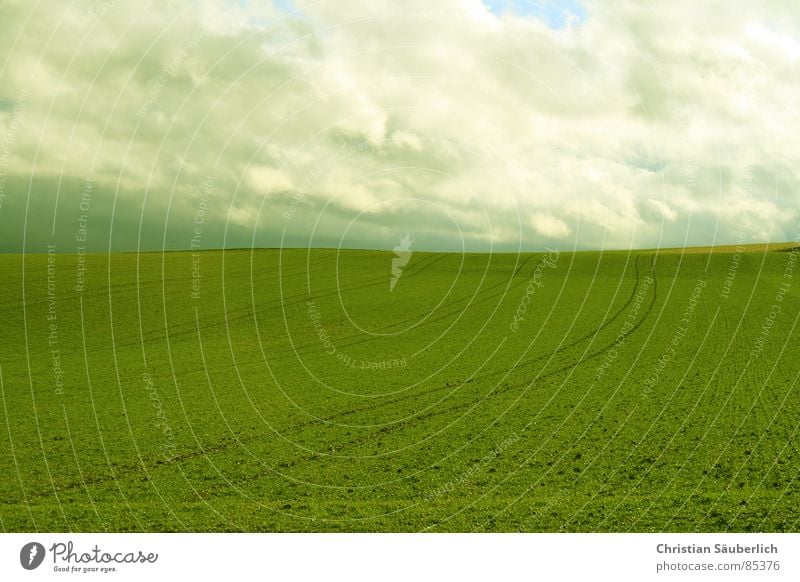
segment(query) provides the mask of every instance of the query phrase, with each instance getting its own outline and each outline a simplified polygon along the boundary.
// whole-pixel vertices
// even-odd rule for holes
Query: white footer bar
[[[512,580],[606,580],[621,581],[664,580],[800,580],[800,534],[4,534],[0,536],[0,580],[191,580],[194,575],[200,580],[317,580],[354,582]]]

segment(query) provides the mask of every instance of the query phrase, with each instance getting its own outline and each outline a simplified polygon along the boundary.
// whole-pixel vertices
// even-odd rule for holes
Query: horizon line
[[[539,254],[553,251],[567,253],[601,253],[608,252],[619,253],[623,252],[704,251],[711,253],[725,249],[728,252],[756,252],[760,250],[767,252],[800,250],[800,241],[786,241],[782,242],[763,242],[675,247],[619,248],[572,249],[566,250],[548,247],[538,250],[496,251],[462,251],[411,249],[415,253],[449,254],[461,252],[465,254],[486,255],[490,254],[503,255]],[[220,247],[196,249],[122,250],[117,251],[65,252],[55,249],[53,254],[64,255],[94,255],[176,253],[222,252],[304,250],[353,251],[393,253],[391,249],[355,247],[307,247],[303,246],[263,247],[256,246],[252,247]],[[0,251],[0,255],[48,255],[49,251],[34,252],[26,251]]]

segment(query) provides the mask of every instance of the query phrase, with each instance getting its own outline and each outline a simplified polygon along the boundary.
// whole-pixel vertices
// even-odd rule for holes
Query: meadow
[[[508,254],[412,253],[403,267],[392,252],[321,249],[271,249],[157,253],[0,255],[0,531],[800,531],[800,358],[798,249],[786,244],[758,247],[684,250]]]

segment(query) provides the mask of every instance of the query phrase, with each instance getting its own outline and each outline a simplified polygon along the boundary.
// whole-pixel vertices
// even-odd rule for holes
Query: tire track
[[[186,324],[173,324],[166,333],[162,328],[128,342],[117,342],[117,349],[133,347],[138,347],[144,342],[156,341],[194,334],[196,330],[194,326],[188,323]],[[257,310],[253,310],[251,306],[233,310],[224,310],[225,317],[221,320],[204,323],[204,329],[210,329],[246,319],[255,319],[258,313],[266,312],[280,305],[280,299],[275,299],[264,303]],[[354,290],[380,284],[384,279],[375,278],[369,282],[347,289]],[[285,305],[291,305],[304,302],[307,298],[294,295],[292,301]],[[442,259],[450,255],[440,255],[434,262]],[[411,277],[416,276],[419,272],[412,272],[407,275]],[[329,296],[335,294],[335,290],[327,293],[323,296]],[[423,260],[425,260],[436,255],[431,255]],[[421,265],[421,261],[414,266]],[[269,280],[268,276],[263,280]]]
[[[574,363],[540,375],[530,381],[508,384],[497,390],[493,390],[486,396],[477,401],[462,403],[424,415],[415,416],[408,424],[419,421],[450,413],[468,406],[473,408],[489,396],[505,394],[514,389],[531,386],[533,382],[547,379],[577,368],[590,361],[606,353],[616,346],[620,345],[622,340],[626,339],[643,325],[656,305],[658,296],[657,291],[657,279],[653,267],[653,291],[652,298],[648,307],[642,315],[640,320],[624,334],[620,334],[617,339]],[[407,426],[406,421],[391,427],[383,427],[370,435],[374,437],[389,432],[393,432],[399,428]],[[503,373],[503,371],[482,374],[464,383],[487,380]],[[360,437],[365,442],[369,442],[368,438]],[[337,446],[337,449],[350,443]],[[430,393],[439,388],[426,392]]]
[[[362,446],[390,434],[407,429],[431,419],[450,414],[468,407],[467,413],[461,415],[458,420],[463,419],[465,415],[471,413],[480,404],[488,399],[504,394],[521,387],[530,387],[533,381],[505,385],[501,389],[493,390],[478,399],[459,403],[408,419],[379,429],[370,433],[336,443],[335,450],[339,451],[347,447]],[[639,320],[626,333],[622,334],[613,342],[572,364],[538,376],[533,380],[541,380],[556,376],[566,371],[573,370],[607,352],[633,333],[643,325],[656,305],[658,297],[657,282],[653,260],[652,266],[653,290],[651,301]],[[393,400],[334,415],[324,420],[375,409],[407,399],[418,397],[418,395],[407,395]],[[276,470],[270,467],[265,470],[234,482],[238,486],[275,474]],[[318,453],[313,453],[281,465],[286,467],[295,466],[302,462],[316,462],[322,456]],[[307,427],[314,424],[319,425],[319,421],[310,421],[286,429],[280,434],[285,435],[298,429]],[[453,393],[468,383],[496,376],[496,372],[470,379],[457,388]],[[428,391],[426,394],[444,389],[440,387]],[[245,444],[253,439],[241,440],[238,444]],[[227,447],[221,447],[220,451]]]
[[[521,387],[529,387],[533,381],[546,379],[577,368],[607,352],[620,343],[620,338],[627,338],[641,327],[652,311],[657,301],[657,280],[654,263],[655,256],[651,268],[653,279],[653,294],[649,305],[638,322],[614,341],[574,363],[538,376],[534,380],[507,384],[501,388],[491,391],[479,399],[463,402],[384,427],[374,432],[341,442],[337,446],[337,450],[345,447],[363,445],[388,434],[403,430],[421,422],[460,410],[467,407],[471,410],[487,399],[504,394]],[[83,490],[87,486],[100,485],[113,481],[119,481],[129,477],[141,476],[142,471],[155,471],[175,463],[180,463],[203,457],[252,442],[263,439],[263,434],[243,439],[233,436],[220,438],[219,444],[198,450],[187,451],[174,457],[168,462],[158,460],[154,463],[122,467],[115,470],[115,475],[95,478],[87,478],[82,482],[70,482],[59,487],[59,491]],[[321,426],[333,420],[359,413],[382,408],[407,400],[419,398],[420,394],[407,394],[393,399],[341,412],[292,425],[281,430],[280,435],[287,435],[311,426]],[[492,372],[468,379],[453,391],[450,396],[467,384],[495,377],[502,372]],[[28,492],[28,499],[40,499],[52,497],[52,493],[40,493]],[[272,468],[259,475],[249,477],[242,482],[252,481],[275,472]],[[448,389],[453,386],[447,385],[426,390],[425,395]],[[320,454],[310,454],[297,461],[314,461],[319,459]],[[8,505],[23,503],[19,500],[9,500],[3,502]],[[637,268],[637,283],[634,289],[638,289],[639,283]],[[600,327],[607,327],[609,321]],[[590,334],[585,337],[591,337],[596,334]]]
[[[277,356],[271,357],[269,361],[278,361],[293,359],[297,356],[304,356],[317,355],[323,353],[324,349],[320,349],[318,340],[301,345],[295,350],[286,349],[277,352]],[[353,346],[375,340],[370,337],[365,337],[360,333],[347,336],[343,336],[341,340],[336,343],[337,347],[342,348]],[[503,280],[479,292],[464,296],[440,307],[440,309],[462,302],[471,298],[475,298],[500,286],[508,284],[508,280]],[[442,315],[419,324],[419,328],[428,326],[443,320],[449,320],[454,314],[462,313],[464,309],[459,309],[450,313]],[[412,322],[422,315],[416,315],[409,318],[391,323],[377,329],[377,331],[384,332],[396,327]],[[510,280],[514,279],[524,266],[534,255],[529,254],[520,266],[513,273]],[[473,303],[469,301],[469,305],[478,305],[503,293],[499,292]],[[520,283],[510,287],[506,292],[519,286]]]

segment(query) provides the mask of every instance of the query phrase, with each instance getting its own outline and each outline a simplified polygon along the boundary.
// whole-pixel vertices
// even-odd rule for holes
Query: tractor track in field
[[[621,307],[615,315],[608,319],[599,327],[593,330],[569,344],[558,349],[555,353],[560,353],[592,337],[609,325],[621,315],[634,299],[639,283],[638,261],[640,257],[638,254],[634,262],[636,271],[634,287],[630,297],[625,305]],[[321,354],[325,349],[319,347],[319,341],[300,346],[298,351],[284,352],[278,352],[278,356],[270,358],[270,361],[280,361],[293,358],[297,356],[308,356]],[[373,338],[364,338],[362,334],[343,337],[343,341],[336,342],[337,348],[350,347],[373,341]],[[419,327],[427,326],[444,320],[448,320],[459,313],[463,313],[462,308],[431,319],[422,323]],[[447,307],[461,302],[470,297],[479,297],[481,294],[506,283],[503,281],[477,294],[461,298],[443,306]],[[469,301],[469,306],[479,305],[504,293],[502,291],[483,297],[476,301]],[[384,331],[411,321],[417,318],[410,318],[379,328],[379,331]],[[525,284],[528,280],[524,280],[511,286],[505,291],[505,294]],[[512,276],[512,280],[524,266],[524,262]],[[539,361],[549,356],[550,352],[533,361]],[[299,351],[301,349],[306,347],[313,348],[306,351]],[[354,341],[346,342],[351,337]],[[525,262],[533,256],[529,255]]]
[[[590,332],[573,341],[565,346],[560,347],[553,352],[549,352],[531,360],[527,360],[520,364],[515,365],[515,369],[527,366],[551,356],[564,351],[584,341],[593,337],[602,330],[610,325],[620,317],[627,309],[633,301],[639,288],[640,281],[639,274],[638,255],[634,263],[635,273],[634,284],[630,296],[624,305],[619,308],[612,316],[604,321],[601,325]],[[338,342],[337,347],[348,347],[357,343],[363,343],[361,341],[344,344]],[[452,386],[446,386],[432,389],[428,393],[440,391]],[[527,259],[516,270],[512,278],[518,274],[524,266]],[[270,358],[270,361],[285,359],[291,356],[285,356],[278,358]],[[412,395],[401,397],[398,401],[415,397]],[[526,282],[525,281],[512,286],[511,289],[518,287]],[[482,302],[494,296],[481,298]],[[364,408],[363,410],[373,409],[371,405],[370,408]],[[301,355],[307,355],[307,353],[302,353]],[[456,301],[461,301],[465,298],[463,298]],[[502,282],[497,285],[504,284]],[[328,420],[327,416],[324,420]]]
[[[624,305],[610,318],[594,330],[566,345],[549,352],[514,365],[514,371],[527,367],[565,351],[589,339],[596,337],[598,333],[610,325],[626,312],[635,299],[641,283],[638,261],[638,255],[635,264],[635,283],[630,296]],[[573,364],[560,368],[551,374],[563,372],[588,360],[593,359],[606,352],[618,342],[616,340],[610,344],[592,353]],[[651,268],[654,282],[654,297],[642,319],[634,325],[625,337],[637,329],[652,309],[656,299],[657,287],[654,268]],[[478,379],[483,380],[499,376],[502,372],[494,372],[482,376]]]
[[[160,290],[171,285],[185,287],[186,283],[191,280],[191,276],[161,278],[144,281],[138,281],[112,284],[110,292],[108,286],[103,287],[100,291],[85,292],[69,296],[74,299],[83,298],[85,304],[97,299],[107,300],[110,295],[118,294],[124,292],[138,290],[144,294],[153,290]],[[48,300],[43,293],[36,293],[36,299],[24,300],[23,303],[26,308],[33,306],[46,304]],[[311,270],[303,268],[282,275],[286,278],[322,270],[318,269]],[[308,265],[316,267],[328,261],[329,257],[322,257],[313,261]],[[106,281],[113,276],[113,268],[109,277],[108,267],[104,266],[103,274]],[[17,306],[16,304],[6,303],[0,303],[0,310]],[[253,282],[271,280],[270,275],[253,280]],[[148,270],[140,266],[136,273]],[[75,285],[70,285],[66,288],[71,291]],[[18,289],[22,292],[22,287],[15,283]],[[72,281],[72,270],[70,270],[70,281]]]
[[[411,420],[401,422],[391,426],[386,426],[370,434],[337,445],[337,449],[357,441],[367,442],[370,438],[388,433],[404,427],[409,423],[449,413],[464,407],[476,405],[490,396],[502,394],[518,388],[530,386],[530,381],[512,384],[507,384],[500,389],[494,390],[479,400],[462,403],[424,415],[416,416]],[[604,354],[619,343],[619,337],[612,342],[571,364],[543,374],[538,379],[546,379],[576,368]],[[324,421],[328,421],[353,414],[380,408],[410,399],[417,398],[418,394],[400,396],[389,401],[383,401],[379,403],[342,412],[320,419]],[[618,336],[624,339],[631,335],[644,323],[652,311],[657,301],[657,279],[653,267],[653,292],[651,301],[639,320],[623,335]],[[461,386],[499,376],[503,371],[484,374],[465,381]],[[320,420],[315,420],[295,425],[283,430],[280,434],[285,434],[300,428],[305,428],[312,425],[319,425]],[[452,386],[445,386],[428,390],[425,395],[447,389]],[[637,269],[637,283],[631,296],[635,297],[639,284],[638,273]],[[625,306],[614,318],[616,319],[631,303],[632,299]],[[593,333],[586,337],[593,337]]]
[[[635,298],[640,285],[639,270],[639,255],[637,255],[634,264],[635,275],[634,278],[634,285],[628,299],[611,317],[606,319],[602,324],[593,330],[563,346],[558,346],[554,351],[545,353],[539,356],[533,358],[527,359],[521,363],[515,364],[514,369],[524,368],[563,352],[587,340],[595,337],[604,329],[613,323],[628,309]],[[479,379],[484,379],[488,376],[485,376]],[[495,376],[500,374],[494,374]]]
[[[114,345],[117,349],[139,346],[144,342],[171,339],[178,336],[196,334],[196,322],[174,325],[165,332],[164,328],[159,328],[157,333],[151,333],[141,337],[137,337],[134,341],[118,342]],[[259,309],[254,311],[251,306],[247,308],[225,311],[225,317],[221,320],[203,323],[204,330],[227,325],[245,319],[257,320],[259,311],[266,311],[281,305],[281,299],[275,299],[264,303]],[[350,291],[377,285],[386,282],[384,278],[376,278],[362,284],[345,289]],[[418,271],[408,273],[407,277],[413,277],[421,271],[449,255],[442,254],[433,261],[426,264]],[[283,304],[285,306],[300,303],[307,301],[307,297],[302,297]],[[339,290],[332,290],[319,296],[325,297],[335,295]],[[430,255],[414,266],[418,266],[434,255]]]
[[[638,262],[640,257],[638,254],[634,262],[635,274],[634,284],[631,295],[627,301],[612,317],[607,319],[598,327],[569,344],[558,349],[554,353],[560,353],[594,336],[600,331],[615,321],[629,306],[636,294],[639,284],[639,267]],[[318,349],[305,352],[292,352],[269,358],[270,362],[296,358],[299,355],[312,355],[320,353]],[[508,280],[504,280],[478,293],[463,297],[451,302],[445,306],[453,305],[470,298],[480,297],[484,293],[488,292],[501,285],[506,284]],[[373,338],[364,338],[360,335],[346,336],[345,339],[352,338],[359,338],[355,341],[345,343],[337,342],[337,348],[343,348],[371,341]],[[460,309],[422,323],[420,327],[429,325],[449,318],[464,311]],[[538,254],[529,254],[525,259],[515,270],[511,277],[512,281],[522,270],[530,259]],[[484,297],[475,302],[470,302],[469,305],[478,305],[495,297],[505,292],[500,292]],[[415,318],[399,321],[379,329],[382,331],[403,323],[414,320]],[[527,279],[509,287],[505,293],[517,288],[526,283]],[[305,344],[297,349],[318,345],[318,341],[311,344]],[[549,356],[550,352],[534,360],[539,361]],[[518,365],[523,366],[531,365],[532,361]],[[437,391],[445,388],[433,389]]]
[[[478,301],[469,301],[468,306],[479,305],[502,294],[507,293],[525,284],[528,280],[526,279],[508,287],[506,290],[482,297],[482,294],[488,292],[497,287],[507,283],[502,281],[475,294],[460,298],[442,306],[447,307],[471,298],[481,297]],[[292,358],[298,355],[320,355],[324,350],[318,349],[319,341],[300,346],[300,348],[308,347],[317,348],[302,352],[279,352],[279,356],[270,359],[270,361],[278,361]],[[344,340],[355,338],[359,338],[348,343],[336,342],[338,348],[349,347],[373,341],[373,338],[365,338],[359,335],[344,336]],[[463,308],[450,312],[424,322],[419,327],[425,326],[449,319],[453,316],[463,312]],[[605,324],[564,348],[570,347],[592,336],[606,325],[610,325],[616,317],[615,315],[611,320],[607,320]],[[393,323],[378,329],[384,331],[412,321],[418,317],[414,317]],[[530,254],[523,263],[515,271],[512,275],[511,280],[515,278],[530,258],[537,254]],[[632,296],[629,303],[635,294],[636,286]],[[625,308],[620,309],[620,314]],[[635,285],[639,285],[637,280]]]
[[[188,451],[174,457],[170,463],[166,463],[160,460],[150,466],[144,465],[119,467],[108,476],[95,478],[85,477],[82,482],[69,483],[58,487],[59,493],[105,483],[143,475],[143,471],[154,470],[167,466],[172,463],[184,461],[222,451],[228,448],[251,441],[258,437],[247,439],[223,438],[221,443],[210,447],[206,447],[199,451]],[[289,427],[286,431],[317,424],[321,421],[333,419],[342,414],[348,414],[380,407],[372,405],[358,410],[348,411],[301,423]],[[32,499],[52,497],[52,493],[41,493],[28,492],[28,498]],[[529,254],[522,263],[516,268],[512,277],[517,275],[533,255]],[[388,402],[383,402],[381,406],[387,405],[417,396],[410,395]],[[19,501],[9,500],[1,503],[13,504]],[[438,256],[437,260],[441,260],[450,254]],[[407,276],[414,276],[420,272],[408,273]],[[379,281],[375,280],[372,284],[378,284],[384,280],[380,279]],[[124,346],[121,344],[117,344],[117,348]],[[436,261],[426,264],[429,266]],[[358,287],[364,287],[369,285],[362,285]],[[503,285],[504,281],[497,285]],[[304,298],[297,301],[304,301]],[[196,331],[196,326],[192,329]]]
[[[175,456],[168,462],[159,460],[150,465],[126,466],[119,467],[111,476],[93,478],[84,478],[83,482],[73,482],[58,486],[58,491],[62,493],[79,489],[83,491],[89,486],[118,481],[133,477],[142,477],[143,473],[157,470],[171,465],[221,452],[263,438],[263,434],[243,439],[231,437],[224,437],[214,446],[205,447],[201,450],[192,450]],[[531,381],[504,385],[498,389],[490,392],[479,399],[460,403],[406,420],[382,427],[376,431],[337,443],[336,450],[351,446],[362,445],[421,422],[466,408],[473,409],[486,399],[507,393],[517,388],[531,386]],[[381,408],[419,397],[419,394],[411,394],[359,408],[338,412],[328,416],[292,425],[281,430],[279,434],[284,435],[313,426],[320,426],[324,423],[343,417]],[[538,380],[549,378],[578,367],[602,355],[619,343],[619,338],[574,363],[540,375]],[[619,337],[626,338],[635,332],[644,322],[652,311],[657,300],[657,277],[653,266],[653,294],[650,303],[638,322],[626,333]],[[582,341],[594,336],[596,332],[608,325],[627,309],[632,301],[629,299],[623,308],[616,313],[611,320],[605,322],[592,333],[584,337]],[[454,392],[464,385],[498,376],[501,372],[494,372],[471,378],[455,388]],[[319,460],[324,454],[313,453],[284,465],[293,466],[300,462]],[[51,492],[27,492],[27,500],[53,497]],[[280,471],[271,467],[269,470],[247,478],[240,482],[249,482]],[[429,390],[426,394],[442,391],[454,386],[447,385]],[[636,282],[632,296],[634,298],[640,284],[637,267]],[[19,500],[6,500],[3,504],[23,503]]]
[[[480,301],[470,301],[467,306],[478,305],[503,293],[502,291],[485,297],[480,296],[500,286],[509,284],[518,274],[533,255],[528,255],[520,266],[516,268],[510,279],[506,279],[470,295],[461,297],[441,306],[440,309],[460,303],[471,298],[481,297]],[[280,351],[277,356],[271,356],[269,361],[278,361],[295,358],[296,356],[313,355],[323,353],[319,348],[319,341],[299,345],[297,349]],[[340,348],[349,347],[371,341],[375,338],[365,337],[361,334],[356,334],[343,337],[336,345]],[[463,313],[463,308],[420,323],[418,327],[424,327],[443,320],[447,320],[459,313]],[[409,318],[391,323],[376,330],[384,332],[420,318],[420,314]],[[512,290],[524,283],[524,281],[509,287],[505,292]],[[299,351],[305,348],[312,348],[305,351]]]
[[[517,388],[531,386],[530,381],[513,384],[508,384],[497,390],[493,390],[479,399],[460,403],[382,427],[376,431],[339,442],[335,444],[334,450],[339,451],[348,447],[364,445],[395,432],[406,429],[416,424],[466,408],[470,412],[482,402],[488,399],[511,391]],[[572,364],[542,375],[537,379],[545,379],[579,367],[588,361],[592,360],[607,352],[618,343],[620,338]],[[621,338],[626,338],[632,334],[647,320],[657,301],[657,279],[653,267],[653,292],[651,301],[639,320]],[[378,408],[417,396],[418,395],[398,397],[391,401],[340,413],[326,418],[328,420],[350,414]],[[303,462],[314,462],[325,456],[325,453],[313,453],[279,464],[282,468],[295,466]],[[239,486],[280,472],[278,469],[272,467],[236,481],[235,485]],[[299,428],[305,428],[320,421],[311,421],[288,428],[280,433],[284,435]],[[215,450],[218,452],[236,444],[243,444],[253,439],[238,440]],[[496,372],[475,378],[479,380],[498,375]],[[449,386],[434,389],[428,392],[439,391]],[[476,379],[471,379],[463,384],[472,383]],[[335,455],[339,457],[350,458],[345,455]],[[637,269],[637,280],[636,291],[639,282]],[[625,304],[630,306],[632,300]]]
[[[476,401],[461,403],[423,415],[416,416],[409,420],[383,427],[377,431],[337,445],[337,450],[350,444],[366,443],[375,438],[405,427],[409,424],[453,412],[466,407],[474,408],[478,404],[489,397],[503,394],[518,388],[529,387],[532,382],[521,382],[512,384],[508,384],[497,390],[493,390],[488,394]],[[556,376],[564,372],[572,370],[606,353],[621,342],[619,338],[625,339],[635,332],[646,321],[656,304],[658,296],[657,291],[657,280],[654,267],[653,270],[653,292],[651,300],[646,310],[642,313],[641,317],[625,334],[621,334],[617,339],[576,362],[541,375],[536,380],[541,380]],[[495,378],[504,372],[490,372],[469,380],[464,384]],[[376,405],[367,408],[340,413],[337,417],[380,407]],[[404,396],[384,404],[393,404],[410,396]],[[440,387],[427,392],[439,391],[444,389]]]

